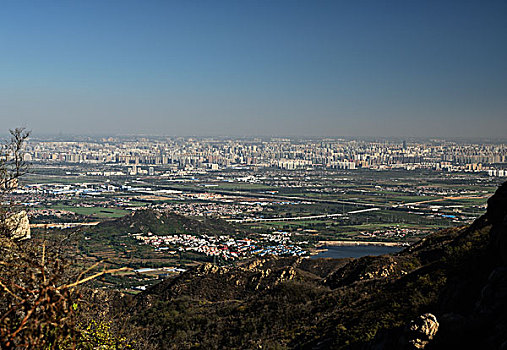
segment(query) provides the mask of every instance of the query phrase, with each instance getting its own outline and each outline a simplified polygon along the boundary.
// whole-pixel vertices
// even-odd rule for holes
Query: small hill
[[[132,234],[172,235],[176,234],[203,235],[233,235],[237,238],[247,234],[242,230],[223,220],[218,219],[185,217],[174,213],[151,210],[138,210],[126,216],[116,219],[103,222],[95,226],[74,229],[83,239],[79,239],[79,250],[86,257],[96,260],[104,260],[112,264],[120,266],[128,266],[134,268],[146,267],[179,266],[195,263],[195,261],[208,261],[211,259],[203,255],[190,252],[186,252],[176,255],[170,255],[158,252],[151,247],[140,243]]]
[[[241,229],[232,225],[224,220],[203,217],[197,218],[183,216],[172,212],[164,212],[148,209],[142,209],[120,218],[103,222],[92,229],[98,231],[106,233],[150,233],[160,235],[174,234],[215,235],[237,233],[242,233]]]
[[[448,229],[435,233],[397,254],[346,260],[289,258],[273,258],[251,261],[227,268],[204,264],[173,279],[164,281],[136,297],[131,306],[133,324],[144,329],[151,342],[162,349],[439,349],[507,349],[507,182],[489,199],[487,212],[470,226]]]

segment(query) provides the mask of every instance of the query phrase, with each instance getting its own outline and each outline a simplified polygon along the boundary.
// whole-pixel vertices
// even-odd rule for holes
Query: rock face
[[[408,336],[408,349],[424,349],[428,344],[435,336],[438,330],[439,324],[435,316],[431,313],[427,313],[420,316],[416,319],[411,322],[407,330]]]
[[[25,210],[12,214],[5,219],[5,227],[8,232],[10,232],[10,238],[17,240],[22,240],[31,238],[31,235],[29,221],[27,214]]]
[[[302,264],[306,259],[291,257],[281,258],[274,257],[267,259],[257,259],[238,263],[235,267],[218,266],[207,262],[193,268],[173,279],[168,279],[146,291],[143,295],[157,295],[156,299],[171,299],[180,297],[184,295],[190,295],[194,298],[215,302],[222,302],[228,300],[237,300],[251,297],[276,287],[286,282],[299,279],[304,280],[318,278],[311,274],[302,272]]]
[[[227,268],[219,266],[209,263],[204,263],[196,268],[196,275],[199,276],[203,276],[211,274],[223,274],[227,272],[228,270]]]
[[[493,196],[488,199],[488,206],[486,215],[490,222],[494,224],[500,224],[504,223],[505,219],[507,216],[507,181],[499,187]]]
[[[505,182],[495,193],[488,201],[488,207],[485,217],[489,223],[493,225],[492,229],[490,233],[491,237],[491,245],[490,249],[492,254],[498,257],[497,263],[500,264],[507,265],[507,190],[507,182]]]

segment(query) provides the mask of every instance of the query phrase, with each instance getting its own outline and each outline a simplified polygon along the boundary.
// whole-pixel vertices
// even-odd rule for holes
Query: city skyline
[[[38,135],[51,134],[209,136],[395,137],[502,138],[507,132],[507,3],[500,1],[482,3],[478,1],[361,3],[276,1],[270,2],[138,2],[45,2],[9,2],[0,16],[0,38],[5,54],[1,56],[0,118],[7,127],[25,126]]]
[[[293,140],[285,138],[252,139],[160,138],[147,138],[130,139],[106,138],[77,141],[29,140],[26,147],[25,160],[39,163],[88,164],[111,166],[116,169],[107,173],[123,176],[127,174],[121,169],[129,168],[133,176],[137,175],[138,166],[150,167],[142,171],[154,176],[154,167],[193,170],[215,170],[239,167],[294,169],[323,168],[350,169],[365,168],[378,169],[403,168],[407,170],[424,169],[452,172],[483,172],[493,176],[506,176],[503,164],[507,162],[507,146],[503,144],[476,144],[441,141],[431,142],[383,141],[345,140],[341,139]]]

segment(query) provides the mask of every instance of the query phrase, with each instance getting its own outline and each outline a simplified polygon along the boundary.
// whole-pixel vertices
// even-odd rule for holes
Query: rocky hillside
[[[507,182],[489,199],[487,213],[468,227],[448,229],[435,233],[397,254],[346,260],[289,258],[255,260],[227,268],[204,264],[173,279],[164,281],[137,297],[131,305],[132,322],[146,331],[152,343],[161,348],[244,349],[447,349],[455,348],[507,349]]]

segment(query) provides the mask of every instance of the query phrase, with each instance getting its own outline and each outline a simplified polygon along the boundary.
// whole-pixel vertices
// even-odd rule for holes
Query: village
[[[234,239],[228,235],[214,236],[204,235],[196,236],[187,234],[158,236],[150,233],[146,234],[138,233],[129,235],[139,240],[141,244],[147,244],[159,251],[165,251],[165,253],[175,255],[182,251],[191,251],[203,254],[208,256],[221,258],[228,261],[256,256],[274,255],[277,256],[301,256],[309,254],[300,247],[292,243],[290,238],[292,234],[288,232],[280,232],[269,234],[260,234],[258,240],[246,238],[240,239]]]

